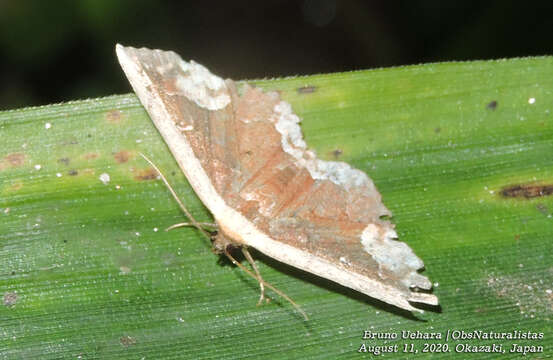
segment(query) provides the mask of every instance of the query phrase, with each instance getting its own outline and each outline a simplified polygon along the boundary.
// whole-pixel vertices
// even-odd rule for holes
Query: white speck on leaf
[[[37,164],[33,167],[37,170],[40,170],[41,169],[41,165],[39,164]]]
[[[536,99],[532,97],[528,99],[528,103],[530,104],[534,104],[536,100]]]
[[[103,173],[99,176],[99,180],[105,185],[106,185],[110,182],[110,178],[109,174],[105,173]]]
[[[56,172],[56,177],[62,177],[62,174],[58,172],[57,174]]]
[[[46,123],[45,124],[45,129],[50,129],[52,126],[52,124],[48,122]]]

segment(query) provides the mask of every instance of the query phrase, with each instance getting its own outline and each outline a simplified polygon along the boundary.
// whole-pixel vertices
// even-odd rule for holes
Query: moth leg
[[[264,297],[265,291],[264,282],[253,258],[246,247],[242,245],[241,250],[242,252],[254,270],[257,277],[260,288],[260,297],[257,304],[258,306],[261,305],[265,297],[265,295]]]
[[[194,226],[194,224],[190,222],[182,222],[184,223],[179,223],[172,225],[165,229],[165,231],[169,231],[174,229],[176,228],[183,227]],[[215,229],[217,228],[217,224],[213,223],[205,222],[199,222],[197,223],[203,227],[206,227]]]
[[[269,283],[259,278],[253,273],[241,264],[231,255],[226,247],[223,250],[225,255],[233,264],[237,266],[245,272],[250,276],[255,279],[261,283],[261,282],[267,287],[274,291],[279,295],[292,304],[297,311],[300,312],[306,321],[308,320],[307,314],[289,297],[281,291],[276,288]]]
[[[156,171],[164,183],[171,193],[175,200],[179,205],[181,209],[190,220],[193,226],[197,228],[205,237],[211,240],[211,236],[203,229],[199,222],[197,222],[178,197],[176,193],[158,167],[148,158],[143,154],[139,153]]]

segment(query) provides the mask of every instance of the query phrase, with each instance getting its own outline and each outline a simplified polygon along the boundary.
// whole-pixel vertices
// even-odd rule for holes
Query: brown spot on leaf
[[[441,128],[440,127],[436,127],[434,130],[435,133],[437,134],[441,132]]]
[[[487,279],[487,285],[494,293],[496,297],[506,299],[519,308],[521,315],[545,315],[553,312],[553,298],[548,290],[552,290],[548,286],[542,279],[543,274],[533,274],[523,272],[512,275],[499,275],[491,274]]]
[[[15,182],[15,183],[11,185],[11,190],[16,191],[20,190],[23,187],[23,183],[20,181],[19,181]]]
[[[113,156],[117,163],[125,163],[129,160],[130,156],[130,154],[128,151],[124,150],[123,150],[113,154]]]
[[[99,154],[95,153],[87,153],[83,155],[83,158],[87,160],[90,160],[95,159],[99,157]]]
[[[498,106],[498,102],[495,100],[494,100],[490,102],[486,105],[486,107],[489,111],[490,110],[494,111],[497,107]]]
[[[297,92],[300,94],[305,94],[314,93],[317,89],[317,87],[310,85],[305,85],[305,86],[297,88]]]
[[[332,154],[335,159],[337,159],[343,154],[343,150],[339,149],[336,149],[332,151]]]
[[[15,305],[18,299],[17,293],[13,292],[6,292],[3,297],[3,304],[7,307],[11,307]]]
[[[511,186],[505,187],[499,192],[503,197],[512,198],[524,198],[528,199],[538,197],[548,196],[553,194],[553,185],[513,185]]]
[[[129,336],[122,336],[119,340],[122,346],[123,345],[124,347],[128,347],[136,344],[136,340],[133,338]]]
[[[144,181],[157,179],[158,174],[157,173],[155,169],[151,168],[146,168],[148,169],[140,170],[138,173],[134,178],[137,180]]]
[[[123,117],[122,112],[118,110],[111,110],[107,112],[105,116],[106,120],[111,123],[120,123]]]
[[[68,173],[68,175],[73,176],[74,176],[78,175],[78,171],[74,169],[70,170]]]
[[[22,153],[11,153],[13,154],[8,154],[4,159],[6,163],[10,165],[12,167],[18,167],[24,164],[25,155]]]

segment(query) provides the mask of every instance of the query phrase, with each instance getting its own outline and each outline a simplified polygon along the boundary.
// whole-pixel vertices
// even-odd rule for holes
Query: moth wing
[[[342,162],[323,161],[307,148],[298,124],[299,119],[277,93],[264,91],[245,85],[239,87],[231,80],[223,81],[198,64],[184,61],[174,52],[124,47],[117,45],[117,52],[119,60],[135,91],[162,135],[196,193],[213,214],[223,233],[237,242],[250,246],[280,261],[333,281],[404,309],[420,311],[409,302],[437,304],[437,297],[417,290],[430,290],[431,282],[418,272],[424,264],[405,243],[398,241],[393,224],[381,218],[392,214],[381,202],[381,196],[365,173]]]

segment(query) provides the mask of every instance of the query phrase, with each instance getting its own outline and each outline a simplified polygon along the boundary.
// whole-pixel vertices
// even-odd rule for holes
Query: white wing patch
[[[181,60],[179,64],[182,71],[188,76],[178,76],[176,82],[177,88],[188,98],[196,103],[200,107],[213,111],[225,108],[231,101],[230,96],[228,95],[226,86],[223,79],[212,74],[203,66],[193,61],[188,62]]]
[[[272,120],[275,124],[276,130],[282,135],[281,142],[283,151],[289,154],[295,158],[298,165],[307,169],[314,180],[328,180],[338,185],[345,186],[347,190],[351,187],[358,187],[364,185],[374,186],[365,173],[357,169],[352,168],[349,164],[342,162],[336,162],[320,160],[316,158],[315,152],[311,150],[307,150],[307,145],[303,139],[303,135],[301,129],[298,125],[300,121],[299,117],[293,113],[291,105],[285,101],[281,101],[275,105],[274,110],[275,115]]]

